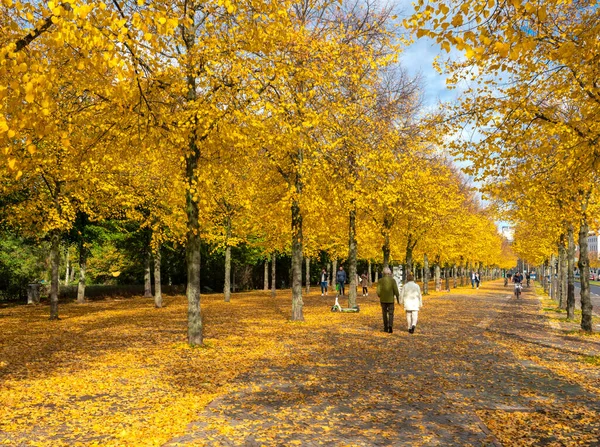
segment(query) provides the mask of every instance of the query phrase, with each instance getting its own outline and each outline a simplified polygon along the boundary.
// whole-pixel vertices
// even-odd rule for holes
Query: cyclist
[[[515,285],[514,293],[518,299],[521,292],[521,287],[522,277],[519,271],[513,276],[513,282]]]
[[[530,272],[527,272],[526,275],[526,284],[529,289],[530,286],[530,281],[531,277]]]

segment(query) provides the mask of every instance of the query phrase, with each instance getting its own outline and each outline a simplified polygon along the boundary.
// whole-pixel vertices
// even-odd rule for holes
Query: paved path
[[[236,391],[215,400],[201,413],[185,434],[164,445],[255,446],[342,446],[425,446],[574,445],[583,439],[583,445],[600,445],[593,439],[600,429],[600,400],[595,388],[583,385],[528,357],[528,352],[556,362],[572,362],[583,354],[600,356],[599,339],[575,340],[553,331],[539,311],[539,301],[528,292],[518,301],[497,282],[485,285],[476,292],[467,290],[433,298],[426,297],[417,332],[412,336],[403,331],[404,321],[397,307],[396,333],[382,333],[379,312],[368,312],[379,305],[373,298],[365,302],[360,316],[349,316],[344,332],[333,325],[301,356],[296,364],[286,368],[277,368],[265,363],[240,380]],[[568,408],[572,419],[564,415],[563,408]]]

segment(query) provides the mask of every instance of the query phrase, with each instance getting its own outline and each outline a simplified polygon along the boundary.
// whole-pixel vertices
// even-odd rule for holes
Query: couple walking
[[[383,269],[384,277],[378,282],[377,289],[377,293],[380,299],[382,309],[384,328],[384,332],[393,333],[394,296],[399,304],[403,304],[406,314],[409,333],[414,333],[417,323],[419,309],[423,306],[420,287],[414,281],[414,277],[410,272],[407,276],[407,283],[402,287],[402,291],[399,292],[397,283],[391,275],[392,271],[387,267]]]

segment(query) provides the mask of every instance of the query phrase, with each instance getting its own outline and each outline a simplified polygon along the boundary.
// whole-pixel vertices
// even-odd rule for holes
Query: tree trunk
[[[154,283],[155,287],[154,298],[156,308],[162,308],[162,295],[161,272],[161,256],[160,247],[159,247],[154,257]]]
[[[332,264],[332,269],[331,284],[334,291],[336,290],[337,282],[337,259],[334,259]]]
[[[412,272],[413,266],[413,253],[414,247],[411,234],[409,234],[406,249],[406,275],[408,272]]]
[[[423,288],[423,293],[424,295],[428,295],[429,275],[429,264],[427,254],[424,254],[424,267]]]
[[[550,295],[551,299],[556,300],[557,298],[556,294],[555,275],[555,267],[556,259],[554,254],[552,254],[550,260],[549,270],[550,274]]]
[[[232,234],[232,226],[231,217],[227,215],[226,224],[226,235],[225,264],[224,291],[224,302],[230,302],[231,294],[231,286],[230,282],[231,278],[231,246],[228,244]]]
[[[370,259],[368,262],[368,278],[367,283],[368,287],[371,287],[372,283],[372,264]]]
[[[303,238],[302,227],[303,219],[301,213],[299,201],[295,198],[292,203],[291,211],[292,217],[292,317],[292,321],[303,321],[302,279],[303,243]],[[296,190],[300,188],[297,180]]]
[[[588,245],[588,238],[589,228],[587,220],[587,216],[585,210],[581,220],[581,224],[579,234],[579,242],[580,252],[578,265],[580,273],[580,295],[582,312],[581,329],[587,332],[592,332],[592,311],[593,309],[590,296],[589,275],[590,275]]]
[[[389,239],[389,235],[386,231],[386,233],[384,237],[384,244],[382,248],[383,256],[383,268],[389,267],[390,251]]]
[[[453,286],[453,288],[457,288],[457,268],[454,264],[452,267]]]
[[[231,247],[227,246],[225,250],[225,270],[224,287],[223,291],[224,291],[224,302],[230,302],[231,292]]]
[[[434,267],[434,278],[435,290],[436,292],[441,291],[441,276],[440,267],[437,261]]]
[[[569,225],[568,232],[568,239],[567,262],[567,279],[568,283],[567,292],[567,319],[574,319],[575,301],[574,269],[575,244],[574,241],[574,230],[572,225]]]
[[[352,203],[349,215],[349,229],[348,248],[349,260],[348,273],[350,277],[349,291],[348,295],[349,305],[350,309],[356,307],[357,303],[357,283],[356,279],[357,275],[357,252],[356,229],[356,211],[354,203]]]
[[[197,143],[197,133],[192,131],[189,136],[186,154],[186,182],[188,187],[186,191],[186,206],[187,224],[186,247],[187,281],[186,291],[188,304],[188,343],[192,346],[202,345],[203,341],[200,299],[201,239],[200,235],[198,197],[200,193],[197,171],[201,153]],[[188,13],[190,23],[182,26],[182,35],[185,46],[188,53],[194,51],[196,35],[196,17],[193,10]],[[190,103],[194,103],[197,99],[197,82],[195,72],[196,68],[190,64],[186,67],[187,73],[187,95],[186,100]]]
[[[310,258],[306,256],[305,261],[305,270],[306,268],[305,277],[305,281],[306,293],[309,294],[310,292]]]
[[[271,271],[271,297],[274,298],[276,297],[276,253],[273,253],[271,257],[271,264],[272,262]]]
[[[269,290],[269,258],[266,258],[264,262],[264,279],[263,290],[265,291]]]
[[[559,254],[559,273],[560,307],[562,309],[566,309],[567,302],[568,286],[568,265],[566,241],[566,235],[562,233],[560,237]]]
[[[567,250],[567,236],[563,234],[561,237],[562,241],[561,245],[560,262],[560,305],[561,309],[566,309],[567,307],[568,289],[569,261],[567,258],[568,255]]]
[[[58,311],[58,303],[59,281],[60,244],[60,234],[58,230],[53,230],[51,233],[51,249],[50,253],[51,273],[50,307],[50,320],[59,320]]]
[[[152,262],[152,258],[149,252],[146,257],[146,261],[144,279],[144,297],[149,298],[153,297],[152,293],[151,274]]]
[[[85,289],[86,285],[85,280],[87,261],[87,249],[84,244],[83,239],[79,244],[79,279],[77,295],[77,302],[82,304],[85,300]]]
[[[67,244],[66,251],[66,267],[64,284],[66,287],[69,283],[70,271],[70,248]]]

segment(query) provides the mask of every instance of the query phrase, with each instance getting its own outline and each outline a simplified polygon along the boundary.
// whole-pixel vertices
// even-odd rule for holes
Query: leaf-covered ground
[[[46,307],[10,307],[0,309],[0,444],[29,446],[94,445],[108,446],[185,445],[246,445],[451,446],[600,445],[600,337],[579,335],[575,324],[561,320],[561,313],[551,311],[554,303],[542,302],[530,291],[518,302],[499,281],[475,290],[466,288],[426,297],[416,334],[407,334],[402,311],[396,307],[395,334],[382,333],[380,310],[376,297],[362,298],[360,314],[337,314],[329,311],[333,299],[314,293],[304,298],[306,323],[288,322],[291,304],[289,293],[281,292],[276,300],[261,292],[234,295],[230,304],[217,295],[203,297],[206,347],[191,350],[185,343],[186,308],[185,297],[165,298],[165,309],[154,309],[151,300],[141,298],[61,306],[61,321],[48,322]]]

